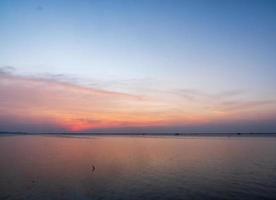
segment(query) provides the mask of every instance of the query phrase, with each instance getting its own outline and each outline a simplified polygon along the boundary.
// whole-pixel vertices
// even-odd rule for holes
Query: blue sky
[[[1,0],[0,5],[0,68],[12,67],[12,76],[46,79],[50,77],[81,86],[136,95],[149,95],[155,98],[169,99],[167,104],[175,104],[175,98],[163,93],[172,93],[184,90],[199,96],[207,107],[206,97],[215,96],[222,93],[241,92],[235,101],[266,101],[270,102],[276,100],[275,86],[276,82],[276,2],[267,0],[263,1],[175,1],[154,1],[90,1],[86,0],[76,1],[39,1]],[[254,110],[249,115],[254,115],[258,111]]]

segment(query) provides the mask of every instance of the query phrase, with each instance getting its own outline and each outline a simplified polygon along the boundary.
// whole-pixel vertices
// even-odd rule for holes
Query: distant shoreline
[[[69,133],[71,132],[57,133],[36,133],[20,132],[16,132],[0,131],[0,135],[60,135],[79,136],[276,136],[276,133],[244,133],[240,132],[234,133],[87,133],[75,132]]]

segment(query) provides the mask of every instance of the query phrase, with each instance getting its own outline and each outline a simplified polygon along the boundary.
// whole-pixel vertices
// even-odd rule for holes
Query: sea
[[[216,199],[244,199],[248,200],[267,199],[276,199],[276,136],[164,136],[97,135],[31,135],[1,134],[0,139],[0,200],[36,200],[40,199],[45,200],[77,199],[86,200],[161,200],[174,200],[191,199],[195,200]]]

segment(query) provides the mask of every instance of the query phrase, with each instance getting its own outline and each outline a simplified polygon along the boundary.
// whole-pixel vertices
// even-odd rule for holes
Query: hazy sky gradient
[[[41,1],[1,0],[0,8],[0,129],[12,131],[53,132],[64,131],[87,132],[91,131],[108,132],[122,131],[127,132],[173,132],[177,131],[190,132],[276,132],[276,15],[276,2],[267,0],[195,1],[158,0],[142,1],[99,1],[85,0],[65,1],[53,0]]]

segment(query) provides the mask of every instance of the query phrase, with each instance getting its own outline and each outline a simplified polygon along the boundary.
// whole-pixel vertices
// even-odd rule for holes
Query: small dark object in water
[[[32,183],[35,183],[37,181],[33,180],[32,179]]]
[[[241,133],[237,133],[237,135],[241,135]]]
[[[92,172],[94,172],[96,168],[94,167],[96,166],[92,165]]]

